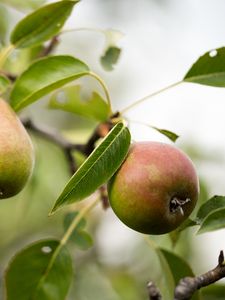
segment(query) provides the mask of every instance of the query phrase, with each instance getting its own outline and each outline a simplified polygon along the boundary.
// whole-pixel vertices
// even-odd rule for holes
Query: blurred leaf
[[[69,86],[62,89],[56,93],[50,98],[49,107],[55,109],[59,109],[73,113],[82,116],[89,118],[93,118],[99,121],[103,122],[107,120],[110,115],[110,110],[109,106],[106,102],[97,92],[93,92],[91,98],[86,100],[82,99],[81,92],[81,86],[78,85],[74,86]]]
[[[38,300],[64,300],[68,291],[72,278],[72,263],[71,258],[65,246],[63,246],[59,249],[60,243],[55,240],[46,240],[37,242],[25,248],[14,257],[10,263],[6,272],[6,282],[7,300],[31,300],[29,299]],[[60,250],[59,253],[55,252]]]
[[[73,7],[78,1],[69,1],[65,0],[46,5],[42,7],[30,14],[24,18],[17,24],[12,33],[10,39],[12,44],[13,44],[18,48],[22,48],[34,46],[39,44],[51,38],[58,33],[63,26],[65,22],[70,15],[72,11]]]
[[[0,74],[0,95],[1,95],[7,90],[11,83],[9,79],[3,75]]]
[[[201,289],[201,293],[203,297],[204,300],[224,300],[225,294],[225,285],[219,284],[218,283],[216,284],[210,285]]]
[[[106,71],[110,71],[114,69],[114,66],[117,62],[119,58],[121,53],[121,49],[117,47],[113,46],[107,48],[103,55],[101,56],[100,60],[103,67]]]
[[[204,220],[203,220],[199,230],[198,230],[197,234],[199,234],[207,232],[225,228],[225,207],[224,207],[213,211],[212,213],[208,214]]]
[[[78,224],[73,232],[70,236],[70,242],[72,242],[77,246],[83,250],[85,250],[89,248],[93,245],[93,241],[91,236],[90,235],[90,234],[83,230],[86,224],[86,220],[83,218]],[[78,212],[71,212],[67,214],[66,215],[64,219],[64,230],[66,231],[69,227],[78,214]]]
[[[120,31],[112,29],[107,29],[109,30],[104,30],[103,32],[105,35],[105,49],[100,59],[100,61],[103,67],[106,71],[110,71],[113,70],[114,66],[117,62],[119,58],[121,53],[121,49],[117,46],[119,40],[123,37],[123,33],[120,32]]]
[[[190,227],[192,227],[200,224],[195,220],[193,220],[189,218],[185,220],[177,229],[177,231],[181,232],[182,231]]]
[[[151,127],[160,133],[164,135],[172,141],[175,142],[178,138],[179,136],[176,134],[168,130],[164,129],[160,129],[156,127],[152,126]]]
[[[21,0],[0,0],[0,2],[10,6],[14,7],[18,9],[36,9],[46,2],[46,0],[25,0],[27,1]]]
[[[215,195],[201,206],[198,211],[197,216],[197,220],[198,222],[202,222],[207,216],[216,210],[220,208],[225,208],[225,196],[221,196]]]
[[[216,49],[208,52],[199,58],[194,64],[185,76],[183,80],[187,82],[199,83],[200,84],[218,87],[225,87],[225,47],[221,47],[223,48]]]
[[[160,279],[154,278],[154,282],[159,289],[162,295],[162,298],[165,299],[172,300],[174,292],[175,284],[172,272],[168,263],[160,248],[153,241],[153,240],[146,236],[146,240],[151,249],[154,250],[154,251],[158,258],[158,260],[160,264],[162,276],[158,277]],[[151,271],[154,272],[154,270]]]
[[[6,37],[8,26],[8,12],[6,8],[2,5],[0,5],[0,44],[5,44]]]
[[[164,249],[160,249],[160,250],[164,256],[169,266],[173,276],[175,283],[175,285],[177,285],[180,279],[181,279],[188,276],[193,277],[194,275],[193,271],[192,270],[186,261],[182,258],[173,253],[168,251]],[[194,300],[200,300],[200,296],[198,291],[197,293],[193,294],[195,295],[191,298]]]
[[[71,56],[66,56],[60,55],[58,56],[52,56],[41,59],[32,64],[16,81],[11,93],[11,102],[12,106],[16,111],[30,104],[39,99],[45,95],[71,81],[88,74],[89,70],[88,66],[81,61]]]
[[[57,200],[53,208],[52,213],[63,206],[74,202],[79,201],[90,195],[99,187],[108,180],[114,174],[121,164],[125,158],[129,148],[130,142],[131,137],[128,128],[122,123],[117,123],[114,127],[103,140],[95,149],[77,171],[72,177]]]

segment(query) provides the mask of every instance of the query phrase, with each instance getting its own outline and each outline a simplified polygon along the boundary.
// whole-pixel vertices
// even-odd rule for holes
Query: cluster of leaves
[[[80,201],[90,195],[111,178],[126,157],[130,144],[131,138],[129,130],[125,124],[121,115],[119,119],[114,119],[109,96],[104,83],[96,74],[92,72],[87,64],[73,56],[63,55],[56,55],[42,58],[30,63],[27,69],[21,73],[13,84],[3,72],[0,76],[0,93],[6,96],[10,87],[9,99],[14,110],[18,111],[30,105],[44,96],[54,92],[49,101],[49,108],[64,110],[88,118],[92,118],[100,122],[112,122],[115,126],[95,149],[71,178],[58,198],[51,213],[55,212],[62,207],[75,202]],[[65,238],[60,241],[56,240],[38,241],[19,252],[11,261],[6,272],[6,291],[8,300],[33,299],[60,300],[65,299],[72,279],[72,261],[70,255],[65,246]],[[0,63],[3,64],[9,53],[15,49],[38,47],[58,35],[78,1],[69,1],[65,0],[43,6],[20,21],[12,32],[10,37],[11,45],[1,50]],[[182,81],[220,87],[225,87],[225,48],[220,48],[201,56],[188,72]],[[200,225],[199,233],[219,229],[225,227],[224,217],[225,213],[225,197],[216,196],[201,206],[195,219],[188,221],[176,234],[193,225]],[[189,267],[182,259],[167,251],[155,247],[157,253],[169,280],[171,290],[168,290],[167,299],[171,298],[173,288],[181,277],[194,274]],[[65,222],[65,235],[71,234],[66,241],[70,240],[83,249],[87,248],[92,245],[92,239],[84,229],[85,222],[79,213],[66,215]],[[105,97],[100,96],[98,92],[93,92],[91,98],[84,102],[81,96],[79,85],[65,86],[84,76],[91,76],[99,81],[105,93]],[[120,49],[114,45],[109,45],[101,59],[103,66],[107,69],[111,69],[119,57]],[[161,129],[151,126],[152,128],[165,135],[173,141],[177,140],[177,135],[165,129]],[[12,5],[16,0],[8,2]]]

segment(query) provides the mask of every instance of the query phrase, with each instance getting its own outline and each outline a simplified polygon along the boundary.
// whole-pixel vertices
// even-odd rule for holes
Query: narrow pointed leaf
[[[123,123],[118,123],[108,134],[85,161],[73,176],[68,183],[56,202],[56,203],[52,211],[52,213],[64,205],[79,201],[90,195],[98,188],[104,183],[109,180],[119,167],[125,158],[129,148],[130,142],[130,135],[129,131]]]
[[[210,51],[206,53],[197,60],[185,76],[183,80],[183,81],[197,83],[205,85],[213,86],[218,87],[225,87],[225,47],[224,47]]]
[[[58,109],[66,111],[85,117],[94,119],[103,122],[109,118],[110,114],[110,107],[106,102],[98,93],[94,92],[92,93],[91,97],[87,99],[82,99],[85,98],[81,96],[81,88],[80,84],[75,86],[69,86],[62,89],[51,96],[49,103],[49,108],[54,109]]]
[[[198,222],[202,222],[207,216],[216,210],[221,208],[225,208],[225,196],[219,196],[215,195],[201,206],[197,214],[197,220]]]
[[[196,233],[200,234],[203,233],[217,230],[225,228],[225,207],[215,210],[204,219],[198,232]]]
[[[48,40],[58,33],[71,13],[74,5],[79,1],[70,1],[65,0],[46,5],[40,8],[27,16],[19,22],[13,31],[10,38],[12,43],[18,48],[32,47],[41,43]]]
[[[168,138],[172,141],[175,142],[176,142],[176,141],[179,137],[177,134],[165,129],[162,129],[152,126],[151,127]]]
[[[57,240],[46,240],[34,243],[17,253],[10,263],[6,271],[5,278],[7,300],[61,300],[65,300],[72,278],[72,263],[71,258],[65,246],[58,248],[60,244]],[[59,252],[56,254],[59,249]]]
[[[32,64],[17,80],[12,90],[11,95],[11,105],[16,111],[32,103],[47,94],[64,85],[69,82],[88,74],[89,70],[88,66],[81,61],[71,56],[66,56],[60,55],[58,56],[54,56],[41,59]]]

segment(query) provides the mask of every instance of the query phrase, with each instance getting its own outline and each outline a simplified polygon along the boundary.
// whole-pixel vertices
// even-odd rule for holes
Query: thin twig
[[[40,52],[38,56],[39,58],[47,56],[53,52],[58,44],[59,44],[59,38],[58,36],[54,36],[50,41],[48,45]]]
[[[175,295],[174,300],[187,300],[191,299],[191,298],[195,292],[201,288],[209,285],[225,277],[225,264],[223,251],[220,251],[220,254],[218,260],[218,265],[212,270],[202,275],[194,277],[186,277],[180,280],[175,290]]]

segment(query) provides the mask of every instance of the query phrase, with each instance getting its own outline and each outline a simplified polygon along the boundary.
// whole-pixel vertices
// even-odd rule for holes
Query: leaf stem
[[[42,284],[45,280],[52,268],[56,259],[60,252],[62,247],[66,244],[70,237],[72,233],[79,223],[83,217],[87,215],[96,205],[100,200],[99,196],[97,199],[96,199],[88,205],[86,206],[82,209],[80,211],[74,218],[72,222],[67,230],[64,235],[59,244],[55,250],[50,260],[45,272],[39,282],[37,287],[37,291]]]
[[[136,101],[119,112],[122,114],[126,113],[127,111],[136,106],[142,103],[150,98],[154,98],[153,97],[158,95],[159,94],[164,92],[176,86],[177,86],[183,82],[184,81],[181,81],[177,82],[165,87],[165,88],[159,90],[140,99]]]
[[[88,75],[94,78],[99,82],[103,89],[106,97],[107,102],[109,106],[110,112],[111,115],[112,113],[112,108],[109,92],[107,87],[105,83],[101,78],[100,76],[99,76],[95,73],[90,71],[87,75]]]
[[[0,68],[2,68],[6,60],[10,54],[13,50],[15,46],[11,44],[12,45],[10,45],[7,47],[3,49],[2,50],[0,53]]]

